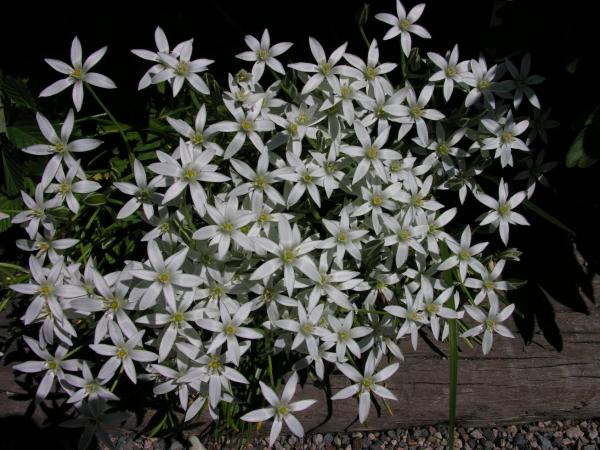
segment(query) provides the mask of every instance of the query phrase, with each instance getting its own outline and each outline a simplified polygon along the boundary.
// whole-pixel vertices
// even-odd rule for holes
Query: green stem
[[[362,24],[360,25],[359,26],[359,30],[362,37],[368,49],[369,47],[370,49],[370,43],[367,37],[363,28]]]
[[[101,100],[92,87],[88,83],[84,83],[85,86],[95,100],[98,104],[104,111],[116,126],[119,133],[125,145],[127,150],[130,164],[133,171],[135,157],[134,156],[132,150],[121,126],[114,116]]]
[[[576,233],[570,228],[558,219],[548,213],[541,208],[530,201],[526,200],[523,204],[528,209],[535,213],[549,222],[573,236],[575,236]]]
[[[450,381],[449,390],[449,438],[448,445],[450,449],[454,449],[455,433],[456,404],[457,384],[458,350],[457,319],[448,319],[449,329],[449,377]]]
[[[275,383],[273,373],[272,359],[270,353],[268,356],[268,372],[271,386],[275,387]]]
[[[4,263],[0,262],[0,268],[4,268],[17,270],[28,273],[30,271],[29,270],[21,266],[9,263]]]

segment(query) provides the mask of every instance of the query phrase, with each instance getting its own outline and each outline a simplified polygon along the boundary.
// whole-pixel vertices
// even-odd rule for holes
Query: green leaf
[[[107,200],[104,194],[100,193],[93,193],[88,195],[83,199],[84,203],[90,206],[99,206],[104,205],[107,201]]]
[[[600,158],[600,106],[597,106],[589,115],[586,120],[583,127],[577,135],[566,154],[566,166],[569,168],[577,167],[582,168],[586,168],[597,162]]]
[[[25,119],[17,121],[7,128],[7,137],[14,146],[21,149],[31,145],[38,144],[45,141],[39,130],[37,123],[32,119]]]
[[[0,161],[2,165],[2,173],[4,177],[3,189],[7,195],[12,196],[16,196],[23,187],[24,175],[21,166],[11,151],[3,148],[0,152]]]
[[[365,269],[365,273],[369,273],[377,264],[380,259],[380,253],[383,247],[384,242],[380,239],[376,239],[365,244],[362,249],[362,261]]]
[[[18,106],[34,110],[38,109],[34,98],[29,91],[25,83],[9,75],[4,75],[0,81],[0,88],[3,92],[11,101],[13,103]]]

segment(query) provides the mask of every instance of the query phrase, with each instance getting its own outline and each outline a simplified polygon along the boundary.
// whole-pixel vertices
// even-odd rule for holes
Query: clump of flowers
[[[407,12],[398,0],[396,14],[381,13],[374,17],[392,27],[382,39],[400,38],[402,63],[382,62],[378,41],[372,40],[365,55],[343,44],[330,52],[311,36],[308,43],[315,61],[284,64],[291,42],[273,44],[267,29],[260,39],[247,35],[248,50],[237,55],[248,64],[221,88],[207,73],[211,60],[194,58],[192,39],[171,47],[162,29],[155,30],[157,51],[133,50],[134,54],[153,64],[140,80],[140,90],[156,84],[168,103],[168,94],[183,100],[151,119],[149,126],[161,133],[131,136],[118,122],[120,166],[105,177],[95,169],[103,143],[95,137],[79,138],[71,109],[58,132],[49,120],[38,113],[38,124],[48,142],[24,148],[24,152],[48,158],[43,176],[34,193],[22,192],[26,209],[11,219],[28,233],[18,247],[30,252],[31,281],[11,287],[29,297],[24,317],[33,360],[14,366],[19,371],[39,374],[38,402],[56,386],[83,415],[119,406],[119,388],[135,385],[170,399],[170,409],[189,421],[205,410],[215,421],[225,416],[252,422],[272,420],[271,445],[284,425],[300,437],[304,429],[292,413],[311,407],[313,400],[291,401],[300,376],[321,379],[336,371],[349,379],[349,385],[332,398],[357,397],[360,423],[367,421],[373,399],[397,399],[384,383],[402,367],[402,346],[417,348],[420,333],[428,333],[434,340],[447,341],[450,322],[456,320],[465,339],[483,334],[483,353],[490,351],[494,334],[514,337],[504,323],[514,309],[505,295],[514,286],[501,278],[507,261],[518,258],[518,251],[508,247],[510,227],[529,223],[519,212],[538,179],[518,174],[528,185],[507,181],[517,167],[529,171],[537,155],[539,133],[531,116],[541,105],[530,86],[541,80],[521,72],[530,65],[526,54],[520,72],[509,61],[492,64],[482,58],[461,60],[457,45],[421,59],[413,41],[431,36],[417,23],[425,7],[421,3]],[[97,100],[93,87],[116,88],[108,77],[90,71],[106,53],[105,47],[83,61],[80,40],[74,38],[70,65],[50,58],[48,64],[66,77],[43,90],[42,96],[55,95],[71,86],[75,110],[81,110],[84,88]],[[475,223],[461,212],[467,208],[482,213]],[[282,380],[287,380],[280,396],[274,391]],[[98,228],[103,216],[111,225]]]

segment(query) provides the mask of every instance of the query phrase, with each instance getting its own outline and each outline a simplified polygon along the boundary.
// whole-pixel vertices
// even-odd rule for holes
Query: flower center
[[[443,155],[447,155],[449,151],[449,147],[447,143],[446,142],[443,142],[439,143],[437,150],[438,153]]]
[[[383,106],[377,106],[374,111],[374,114],[379,118],[384,118],[388,115],[387,114],[383,108]]]
[[[178,325],[185,320],[184,319],[184,314],[180,312],[177,312],[173,315],[172,320],[173,322]]]
[[[220,298],[223,294],[223,288],[220,286],[216,286],[212,289],[211,296],[213,298]]]
[[[405,229],[403,229],[398,232],[397,236],[400,241],[406,241],[410,239],[411,237],[411,235],[409,231]]]
[[[208,371],[213,373],[217,373],[221,372],[222,364],[220,360],[216,358],[212,358],[210,362],[207,365]]]
[[[47,364],[48,370],[52,371],[56,371],[57,368],[58,370],[59,364],[57,360],[50,360],[52,361],[48,361]]]
[[[337,237],[337,242],[342,243],[346,243],[347,241],[347,236],[345,232],[340,232]]]
[[[336,164],[334,161],[330,161],[325,164],[325,170],[327,174],[331,175],[335,173],[337,166],[336,168]]]
[[[303,324],[301,328],[301,332],[305,335],[310,335],[312,334],[314,329],[314,325],[311,323],[307,322]]]
[[[378,279],[375,285],[375,286],[377,290],[383,290],[386,286],[386,285],[383,281],[379,280]]]
[[[251,121],[247,119],[246,119],[241,122],[241,130],[247,133],[253,131],[253,125]]]
[[[191,167],[187,167],[189,168],[185,168],[183,176],[184,179],[188,181],[191,181],[196,179],[198,175],[198,173],[196,169]]]
[[[420,118],[422,116],[423,112],[422,108],[418,105],[415,105],[411,107],[410,106],[409,113],[414,119]]]
[[[439,307],[437,304],[433,303],[426,305],[425,309],[429,314],[433,315],[438,313],[440,308]]]
[[[224,330],[223,330],[226,336],[232,336],[236,334],[237,328],[233,323],[228,323],[224,328]]]
[[[199,132],[196,132],[193,136],[191,140],[194,145],[199,146],[203,144],[204,140],[203,134]]]
[[[290,122],[289,125],[288,130],[291,135],[295,137],[296,136],[298,135],[298,124],[294,122]]]
[[[514,141],[514,137],[512,133],[507,131],[506,131],[501,134],[501,138],[502,142],[508,144]]]
[[[66,146],[62,143],[57,143],[55,146],[55,152],[59,154],[63,154],[65,152],[66,148]]]
[[[402,168],[402,163],[398,161],[393,161],[390,166],[390,171],[394,173],[395,173],[399,172]]]
[[[230,233],[234,230],[234,226],[232,223],[227,221],[228,222],[224,222],[221,226],[222,231],[226,233]]]
[[[399,25],[399,29],[400,27],[401,31],[406,32],[411,25],[411,23],[407,18],[403,18],[400,22]]]
[[[260,51],[259,49],[258,55],[259,59],[264,61],[264,60],[268,59],[269,55],[269,51],[266,49],[261,49]]]
[[[494,281],[488,280],[490,281],[485,281],[483,284],[484,288],[488,290],[493,290],[495,286],[495,285]]]
[[[287,415],[289,410],[287,405],[286,404],[282,404],[278,406],[277,410],[277,414],[281,417],[285,416]]]
[[[44,252],[48,251],[50,247],[49,243],[45,242],[36,242],[35,245],[40,251]]]
[[[509,216],[511,212],[511,208],[509,203],[507,202],[502,202],[504,203],[500,203],[497,210],[499,215],[503,217],[505,217]]]
[[[97,382],[93,381],[92,382],[85,384],[84,389],[89,393],[94,393],[98,391],[98,386]]]
[[[83,76],[82,68],[78,67],[76,69],[75,67],[70,76],[70,77],[76,80],[82,80]]]
[[[312,182],[312,177],[309,173],[305,173],[302,177],[303,182],[307,184],[313,183]]]
[[[163,284],[168,284],[170,280],[170,273],[166,272],[159,274],[157,278],[158,281]]]
[[[39,291],[40,294],[45,297],[49,297],[52,291],[52,287],[48,284],[45,284],[45,283],[40,286]]]
[[[350,339],[350,335],[348,331],[346,330],[341,330],[338,334],[339,339],[341,342],[345,342],[349,340]]]
[[[412,310],[414,311],[409,311],[407,315],[407,319],[414,322],[422,320],[422,315],[417,311]]]
[[[480,80],[477,84],[477,88],[481,91],[483,91],[489,88],[491,83],[489,81],[485,80]]]
[[[117,358],[121,359],[125,359],[128,355],[128,351],[126,347],[119,347],[117,350],[116,354]]]
[[[457,70],[455,66],[449,66],[445,71],[447,77],[452,78],[457,75]]]
[[[300,112],[297,117],[296,119],[296,123],[300,125],[304,125],[306,122],[308,118],[305,112]]]
[[[379,149],[377,147],[373,146],[372,146],[368,148],[366,152],[366,157],[369,159],[374,160],[372,159],[377,159]]]
[[[371,204],[376,207],[378,207],[382,205],[383,203],[383,199],[382,197],[378,195],[374,195],[371,200]]]
[[[491,331],[492,331],[496,323],[496,321],[492,319],[487,319],[485,322],[485,324],[486,330]]]
[[[265,302],[268,303],[272,301],[273,299],[273,294],[272,290],[266,288],[262,295]]]
[[[370,391],[375,383],[372,377],[366,377],[362,379],[361,384],[363,388],[363,390],[368,391]]]
[[[61,194],[65,195],[71,191],[71,184],[66,181],[62,181],[64,182],[61,182],[58,189]]]
[[[270,219],[270,215],[266,212],[264,211],[262,212],[261,212],[258,219],[259,223],[263,224],[267,223]]]
[[[371,66],[367,66],[367,67],[365,70],[365,77],[370,80],[374,80],[376,78],[377,74],[377,70],[376,68]]]
[[[466,261],[470,259],[471,258],[471,254],[469,250],[467,249],[462,249],[459,253],[459,255],[458,255],[461,260]]]
[[[188,74],[189,68],[189,63],[185,61],[179,61],[175,69],[176,74],[181,76],[185,76]]]
[[[118,310],[120,306],[120,301],[115,298],[111,298],[113,299],[109,299],[109,309],[113,310],[114,311]]]
[[[170,224],[167,222],[163,222],[159,227],[160,231],[162,231],[164,233],[169,232],[170,228]]]
[[[322,75],[326,76],[330,74],[332,67],[331,63],[325,62],[322,64],[321,64],[320,68]]]
[[[340,90],[340,94],[342,98],[346,100],[351,99],[353,91],[351,87],[347,86],[342,86]]]
[[[282,259],[285,264],[289,264],[293,263],[296,258],[293,249],[285,249],[282,255]]]

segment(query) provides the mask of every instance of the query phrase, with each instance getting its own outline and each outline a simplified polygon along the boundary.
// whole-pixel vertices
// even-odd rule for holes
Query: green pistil
[[[383,199],[382,197],[378,195],[374,195],[371,200],[372,207],[373,206],[378,207],[382,205],[383,203]]]
[[[383,281],[379,280],[378,279],[375,285],[375,286],[377,290],[383,290],[386,286],[386,285]]]
[[[233,323],[229,323],[224,327],[223,332],[224,332],[226,336],[232,336],[236,334],[237,328]]]
[[[305,335],[310,335],[313,333],[314,327],[312,323],[306,322],[308,323],[304,323],[301,328],[301,332]]]
[[[344,330],[343,330],[338,333],[339,340],[342,342],[345,342],[349,340],[350,338],[350,334],[348,331]]]
[[[163,284],[168,284],[171,278],[169,273],[168,272],[164,272],[164,273],[159,274],[157,278],[158,281]]]
[[[495,286],[495,285],[494,281],[485,281],[483,284],[484,288],[488,290],[493,290]]]
[[[511,212],[511,208],[509,203],[505,202],[504,203],[500,203],[497,210],[499,215],[503,217],[506,217],[510,215]]]
[[[189,68],[189,63],[185,61],[180,61],[177,65],[175,69],[176,74],[181,76],[185,76],[188,74]]]
[[[470,259],[471,258],[471,254],[469,250],[468,249],[464,249],[459,252],[459,259],[466,261]]]
[[[372,146],[368,148],[366,152],[366,156],[367,158],[372,160],[377,158],[379,150],[377,147]]]
[[[437,151],[439,154],[446,155],[449,153],[449,145],[445,141],[438,144]]]
[[[174,314],[171,321],[178,325],[182,322],[183,322],[185,318],[183,313],[179,312],[178,312]]]
[[[411,22],[406,18],[405,18],[401,20],[399,24],[399,29],[400,27],[401,31],[406,32],[411,25]]]
[[[403,229],[399,231],[397,235],[398,239],[403,242],[409,240],[411,237],[411,235],[409,231],[405,229]]]
[[[234,229],[234,225],[230,222],[224,222],[221,226],[222,231],[225,233],[231,233]]]
[[[188,181],[191,181],[197,179],[198,173],[194,168],[188,167],[189,168],[185,168],[184,171],[183,178]]]
[[[325,170],[327,174],[331,175],[335,173],[337,169],[337,167],[336,163],[332,161],[328,161],[325,165]]]
[[[481,91],[483,91],[489,88],[491,84],[489,81],[485,80],[480,80],[477,84],[477,88]]]
[[[263,190],[266,185],[266,177],[263,175],[258,175],[254,181],[254,185],[258,188]]]
[[[263,211],[264,212],[261,212],[258,218],[258,222],[261,224],[265,224],[266,223],[270,220],[270,216],[267,212]]]
[[[421,117],[423,113],[423,109],[418,105],[415,105],[411,107],[410,106],[409,113],[411,116],[412,117],[416,119]]]
[[[159,227],[160,231],[164,233],[166,233],[170,231],[170,224],[167,222],[163,222]]]
[[[396,173],[400,171],[402,168],[402,163],[398,161],[393,161],[390,166],[390,170],[392,173]]]
[[[289,264],[293,263],[296,258],[293,249],[285,249],[282,255],[282,259],[285,264]]]
[[[363,390],[368,391],[370,391],[374,385],[375,384],[373,379],[371,378],[373,377],[366,377],[362,379],[361,384],[363,388]]]
[[[341,97],[346,100],[351,99],[353,91],[349,86],[342,86],[340,92]]]
[[[455,66],[449,66],[445,71],[446,76],[450,78],[452,78],[457,75],[457,70]]]
[[[242,121],[240,125],[242,131],[248,133],[253,131],[253,125],[251,121],[246,119]]]
[[[338,243],[346,243],[347,241],[347,236],[345,232],[340,232],[337,237],[336,239]]]
[[[270,303],[273,299],[273,294],[272,290],[266,288],[262,295],[264,300],[266,303]]]
[[[493,331],[493,329],[496,323],[496,321],[492,319],[487,319],[485,322],[485,327],[487,331]]]
[[[198,132],[196,132],[193,136],[191,140],[192,144],[197,146],[201,146],[202,145],[204,141],[204,137],[202,133]]]
[[[57,360],[52,360],[47,362],[48,370],[53,371],[54,371],[59,368],[59,364]]]
[[[222,364],[220,360],[216,358],[213,358],[207,365],[208,371],[213,373],[218,372],[216,373],[220,372],[221,368],[222,368]]]
[[[277,407],[277,412],[278,416],[282,417],[287,415],[289,411],[289,409],[287,405],[286,404],[282,404]]]
[[[309,173],[305,173],[302,177],[302,181],[306,184],[308,184],[312,183],[312,177]]]
[[[108,303],[109,309],[113,310],[114,311],[118,310],[120,306],[120,302],[115,298],[111,298],[113,299],[108,299]]]
[[[514,135],[510,132],[506,131],[501,134],[501,138],[502,142],[508,144],[514,141]]]
[[[329,75],[331,71],[332,67],[330,63],[326,62],[320,66],[320,68],[321,74],[325,76]]]
[[[44,297],[49,297],[51,292],[51,286],[47,284],[42,284],[39,289],[39,293]]]
[[[437,304],[433,303],[426,305],[425,309],[429,314],[433,315],[438,313],[440,308]]]
[[[407,319],[414,322],[419,321],[423,318],[422,317],[420,313],[416,311],[409,311],[407,315]]]
[[[59,154],[63,154],[65,152],[66,148],[66,147],[63,143],[59,143],[55,145],[55,152]]]
[[[258,58],[263,61],[264,61],[269,58],[269,51],[266,49],[260,49],[258,53]]]
[[[377,74],[377,70],[376,68],[371,66],[367,66],[367,67],[365,70],[365,77],[370,80],[374,80],[376,78]]]
[[[77,68],[74,69],[70,76],[73,79],[78,80],[82,80],[83,76],[82,68],[77,67]]]
[[[127,348],[123,347],[119,347],[117,350],[116,354],[117,358],[121,359],[125,359],[128,355],[128,351]]]
[[[213,298],[220,298],[223,294],[223,288],[220,286],[216,286],[212,289],[211,296]]]
[[[298,124],[293,122],[290,122],[288,128],[289,133],[294,137],[296,137],[298,134]]]
[[[304,112],[300,112],[297,117],[296,122],[296,123],[300,125],[304,125],[308,119],[306,113]]]

